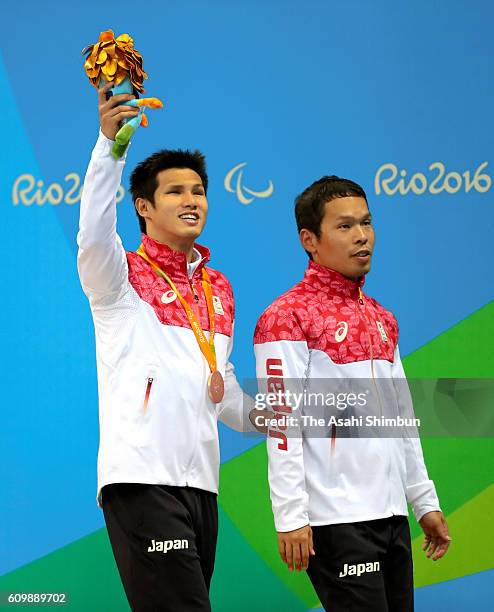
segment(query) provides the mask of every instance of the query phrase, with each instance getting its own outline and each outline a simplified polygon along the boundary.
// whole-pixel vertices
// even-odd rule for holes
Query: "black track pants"
[[[108,533],[117,565],[132,612],[210,612],[209,588],[214,566],[218,526],[217,495],[194,488],[122,483],[107,485],[102,489],[102,505]]]
[[[312,527],[314,546],[316,555],[310,558],[307,573],[325,610],[332,612],[413,612],[413,572],[409,526],[407,516],[394,516],[389,518],[361,522]]]

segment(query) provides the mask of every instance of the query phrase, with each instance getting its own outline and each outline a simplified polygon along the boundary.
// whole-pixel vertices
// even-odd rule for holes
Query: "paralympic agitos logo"
[[[249,204],[257,198],[268,198],[274,193],[274,186],[271,180],[268,181],[268,185],[266,189],[258,191],[244,185],[243,181],[244,169],[248,162],[242,162],[233,167],[226,175],[224,181],[224,186],[227,191],[231,193],[235,193],[239,202],[245,205]]]

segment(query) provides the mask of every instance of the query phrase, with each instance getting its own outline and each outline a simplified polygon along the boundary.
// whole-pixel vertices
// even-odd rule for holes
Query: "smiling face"
[[[191,251],[195,240],[201,233],[205,225],[208,211],[208,204],[203,183],[198,173],[189,168],[172,168],[159,172],[157,176],[158,185],[154,194],[154,207],[148,200],[141,198],[136,199],[136,207],[140,215],[146,219],[146,234],[155,240],[167,245],[176,250]]]
[[[367,273],[370,269],[375,237],[371,221],[371,217],[365,198],[361,197],[350,196],[337,198],[325,203],[324,215],[321,224],[319,237],[309,230],[301,229],[300,237],[302,245],[306,251],[310,252],[314,261],[319,264],[334,270],[347,277],[355,279]]]

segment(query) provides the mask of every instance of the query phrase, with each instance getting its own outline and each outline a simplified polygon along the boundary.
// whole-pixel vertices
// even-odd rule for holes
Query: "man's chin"
[[[202,227],[192,227],[185,230],[181,232],[181,235],[183,239],[192,239],[194,240],[198,238],[201,234],[204,228],[204,226]]]
[[[365,275],[370,271],[371,265],[370,263],[367,264],[358,266],[354,266],[351,270],[348,270],[348,274],[344,275],[347,276],[351,278],[359,278]]]
[[[352,262],[354,264],[353,267],[355,271],[356,275],[361,276],[366,274],[370,271],[372,263],[372,259],[371,256],[367,262],[359,262],[357,258],[357,260]]]
[[[358,271],[357,270],[356,276],[360,277],[365,275],[370,272],[371,266],[369,263],[368,265],[364,266]]]

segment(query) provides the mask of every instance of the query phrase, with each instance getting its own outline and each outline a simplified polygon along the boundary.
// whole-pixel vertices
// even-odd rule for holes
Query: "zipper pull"
[[[145,395],[143,405],[142,407],[144,412],[147,410],[151,389],[153,382],[153,377],[148,377]]]
[[[364,301],[362,292],[361,287],[358,287],[358,291],[359,295],[358,301],[360,305],[364,305]]]
[[[190,281],[190,285],[193,293],[195,302],[198,303],[199,301],[199,297],[196,291],[192,282],[193,281]]]

